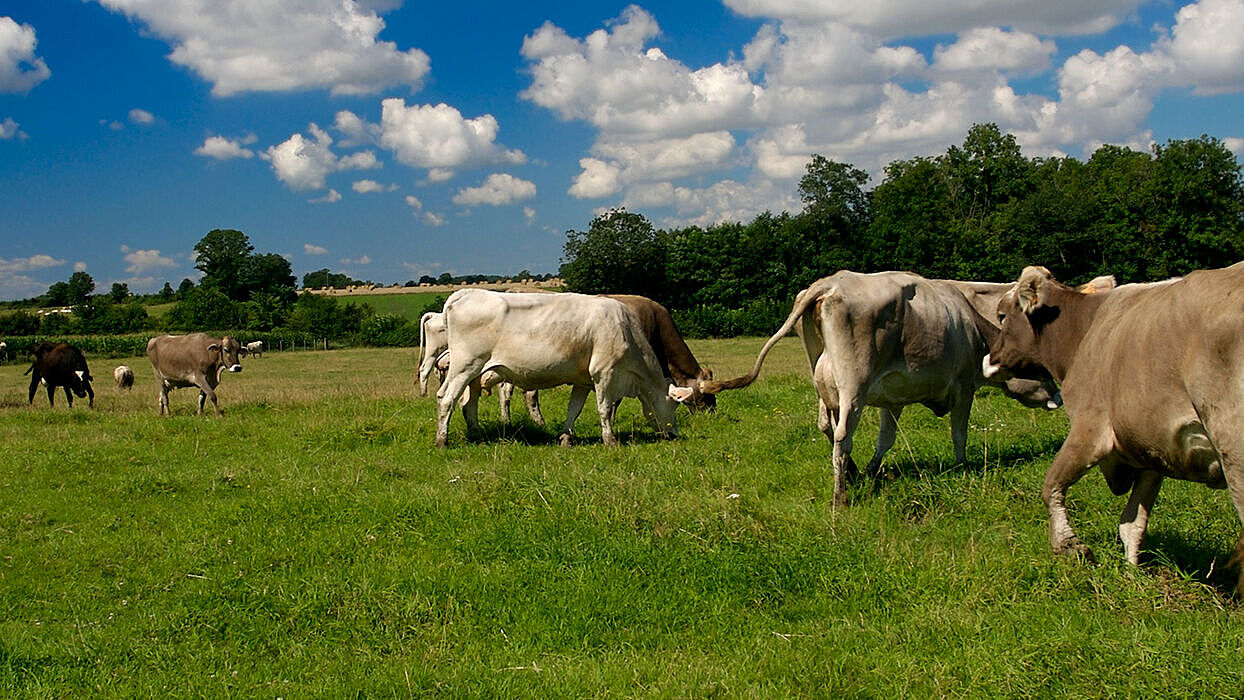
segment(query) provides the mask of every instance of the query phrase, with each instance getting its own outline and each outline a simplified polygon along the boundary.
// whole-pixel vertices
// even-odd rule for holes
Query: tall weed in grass
[[[225,418],[196,417],[194,391],[173,392],[173,417],[156,416],[156,387],[142,360],[133,393],[98,387],[96,409],[27,407],[21,366],[0,369],[0,694],[31,696],[373,696],[377,695],[546,696],[1198,696],[1239,697],[1244,621],[1220,571],[1240,526],[1223,493],[1170,482],[1156,508],[1146,564],[1137,570],[1124,564],[1113,530],[1122,503],[1092,474],[1072,491],[1072,515],[1104,563],[1095,567],[1050,556],[1039,491],[1042,475],[1067,426],[1062,414],[1032,411],[985,391],[974,408],[967,469],[954,467],[947,423],[918,408],[907,411],[883,475],[854,484],[846,510],[830,508],[829,445],[815,427],[815,404],[801,348],[792,340],[779,344],[755,386],[722,395],[716,415],[680,416],[681,439],[657,441],[632,399],[621,404],[618,449],[601,446],[596,418],[585,411],[574,448],[562,450],[518,409],[514,426],[502,428],[493,398],[481,402],[485,435],[468,438],[457,415],[446,451],[432,449],[434,400],[415,397],[413,351],[390,350],[272,353],[225,377],[219,392]],[[759,339],[692,342],[700,360],[726,376],[750,366]],[[858,434],[856,461],[866,463],[876,434],[877,416],[870,410]],[[568,391],[544,392],[546,417],[564,415]]]

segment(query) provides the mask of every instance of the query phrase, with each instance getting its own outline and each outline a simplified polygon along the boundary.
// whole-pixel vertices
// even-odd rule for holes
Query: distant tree
[[[84,303],[96,287],[93,278],[84,271],[77,271],[72,274],[63,289],[63,299],[55,303],[59,305],[75,305]],[[50,297],[53,289],[49,288]]]
[[[221,290],[211,287],[196,287],[188,292],[185,298],[177,303],[164,317],[165,325],[170,329],[188,331],[220,331],[236,329],[243,325],[242,313],[238,304],[227,297]]]
[[[444,272],[435,280],[437,284],[447,285],[453,283],[453,277],[449,272]]]
[[[176,294],[171,285],[167,280],[161,289],[158,293],[158,297],[163,301],[170,301],[175,298]]]
[[[67,282],[62,281],[51,284],[44,296],[48,306],[64,306],[69,304],[69,296],[70,290]]]
[[[183,278],[177,290],[176,295],[178,300],[184,300],[195,288],[194,282],[188,278]]]
[[[285,326],[291,330],[310,332],[332,338],[343,338],[357,334],[360,330],[363,318],[371,314],[370,306],[350,303],[342,305],[333,297],[304,292],[298,296]]]
[[[238,288],[243,300],[250,300],[259,297],[274,298],[287,307],[292,304],[296,296],[295,287],[296,279],[293,274],[290,262],[279,254],[258,254],[249,256],[243,263],[239,273]]]
[[[109,299],[114,303],[121,303],[130,296],[130,291],[127,284],[122,282],[114,282],[111,286],[109,294]]]
[[[570,291],[593,294],[600,293],[630,293],[643,295],[665,302],[666,278],[666,252],[665,239],[643,215],[622,210],[612,210],[595,217],[587,231],[567,231],[567,239],[564,245],[560,275]]]
[[[332,273],[327,267],[304,274],[302,283],[303,289],[316,289],[327,287],[341,289],[362,283],[342,273]]]
[[[243,300],[242,272],[253,250],[248,238],[243,232],[231,229],[216,229],[207,233],[194,247],[196,258],[195,267],[204,274],[199,285],[219,290],[232,300],[237,301]]]
[[[806,168],[806,174],[799,180],[798,189],[805,206],[804,212],[818,226],[824,230],[834,232],[836,238],[850,238],[861,232],[869,219],[869,207],[868,194],[862,189],[868,180],[868,174],[864,171],[847,164],[829,160],[818,154],[814,154]]]
[[[421,285],[425,284],[432,285],[437,284],[437,279],[425,274],[420,276],[418,283]]]

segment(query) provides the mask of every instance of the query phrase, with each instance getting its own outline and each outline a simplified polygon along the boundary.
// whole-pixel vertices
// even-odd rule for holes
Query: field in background
[[[377,294],[337,297],[338,304],[369,304],[377,313],[393,315],[415,321],[419,319],[421,311],[439,297],[447,297],[449,292],[439,293]]]
[[[500,428],[494,398],[481,401],[486,436],[469,441],[456,413],[447,451],[432,449],[434,402],[414,394],[412,349],[366,349],[268,354],[222,380],[223,419],[193,416],[195,391],[173,392],[173,418],[158,418],[150,365],[135,357],[136,389],[122,395],[106,381],[117,361],[91,358],[97,393],[96,410],[49,408],[42,390],[28,409],[23,362],[0,368],[0,692],[7,695],[484,696],[1094,696],[1237,696],[1244,685],[1244,619],[1222,570],[1240,526],[1225,493],[1169,480],[1157,502],[1143,568],[1125,566],[1114,530],[1122,503],[1093,472],[1070,492],[1073,520],[1102,563],[1096,567],[1049,555],[1041,477],[1066,428],[1063,413],[1030,411],[986,390],[974,408],[967,469],[953,468],[948,425],[918,406],[907,410],[883,477],[856,484],[844,511],[830,509],[829,444],[815,427],[815,403],[799,342],[780,342],[754,387],[721,395],[716,415],[680,416],[681,439],[655,441],[634,400],[623,401],[619,417],[620,448],[603,448],[591,402],[579,421],[576,447],[563,451],[515,405],[516,426]],[[698,358],[724,378],[749,368],[761,339],[691,341]],[[866,462],[877,430],[872,409],[857,436],[855,459]],[[553,423],[565,415],[566,390],[545,395],[544,413]]]

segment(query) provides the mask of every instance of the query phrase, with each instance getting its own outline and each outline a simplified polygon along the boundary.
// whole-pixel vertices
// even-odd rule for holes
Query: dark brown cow
[[[54,395],[56,386],[63,387],[68,405],[72,407],[74,394],[80,398],[89,396],[89,406],[93,407],[94,394],[91,385],[92,379],[83,353],[78,349],[66,343],[53,344],[45,341],[33,348],[34,361],[25,374],[32,374],[29,389],[28,403],[33,404],[33,398],[40,383],[45,384],[50,405],[54,405]]]
[[[1086,293],[1060,284],[1042,267],[1025,268],[1014,293],[1003,298],[997,311],[1003,328],[985,360],[985,372],[1005,370],[1021,376],[1044,368],[1060,381],[1071,428],[1046,474],[1042,494],[1049,514],[1052,551],[1092,556],[1070,525],[1065,505],[1066,490],[1096,464],[1112,490],[1119,495],[1132,491],[1118,525],[1128,561],[1136,565],[1149,517],[1164,476],[1229,489],[1240,519],[1244,522],[1244,349],[1244,262],[1223,269],[1192,272],[1184,278]],[[1244,559],[1244,536],[1236,546],[1235,564]],[[1244,594],[1244,566],[1237,587]]]
[[[160,388],[159,407],[161,415],[171,415],[168,394],[173,388],[196,387],[200,389],[197,414],[202,414],[206,399],[210,398],[217,416],[221,415],[215,391],[221,376],[225,371],[238,372],[242,370],[239,360],[242,345],[230,335],[220,340],[201,332],[182,336],[167,335],[153,338],[148,342],[146,354],[151,363]]]

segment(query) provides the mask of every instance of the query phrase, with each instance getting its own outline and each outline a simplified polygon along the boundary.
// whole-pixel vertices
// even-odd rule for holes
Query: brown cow
[[[68,404],[72,408],[74,393],[80,398],[89,396],[89,406],[93,407],[94,394],[91,385],[92,378],[83,353],[78,349],[66,343],[53,344],[45,341],[34,347],[32,351],[34,358],[31,366],[24,374],[31,374],[28,399],[29,404],[33,405],[33,398],[40,383],[45,384],[50,406],[54,404],[55,387],[63,387]]]
[[[690,388],[694,391],[684,403],[692,412],[701,409],[712,411],[716,406],[716,395],[701,392],[701,384],[713,379],[711,370],[701,367],[679,332],[669,312],[665,307],[651,299],[643,296],[623,294],[610,294],[605,296],[618,300],[628,307],[636,316],[665,374],[676,386]]]
[[[198,387],[200,391],[197,414],[202,414],[206,399],[210,398],[217,416],[221,415],[215,390],[224,371],[237,372],[243,371],[239,361],[241,345],[232,335],[218,339],[201,332],[183,336],[166,335],[153,338],[148,342],[146,353],[151,363],[160,388],[159,407],[161,415],[171,415],[168,394],[173,388]]]
[[[952,439],[957,463],[966,462],[966,436],[970,411],[976,389],[985,382],[979,366],[997,329],[968,302],[960,283],[928,279],[906,272],[859,273],[842,271],[817,281],[797,295],[790,316],[762,348],[751,373],[735,379],[703,383],[705,393],[746,386],[755,380],[770,349],[799,323],[818,398],[818,426],[833,443],[834,505],[846,504],[846,480],[857,472],[851,454],[854,433],[865,405],[882,408],[876,449],[865,471],[873,474],[895,441],[899,416],[906,405],[922,403],[940,416],[950,413]],[[1026,405],[1056,408],[1061,401],[1049,376],[1040,381],[1014,379],[992,382]]]
[[[1014,293],[1003,298],[997,312],[1003,328],[985,360],[985,372],[1005,370],[1021,376],[1047,369],[1062,386],[1071,428],[1045,476],[1042,495],[1049,514],[1052,551],[1093,557],[1071,528],[1065,505],[1066,490],[1096,464],[1115,494],[1131,493],[1118,527],[1128,561],[1136,565],[1153,503],[1164,477],[1200,482],[1214,488],[1228,488],[1240,519],[1244,522],[1244,350],[1244,311],[1244,262],[1227,268],[1192,272],[1186,278],[1086,292],[1059,284],[1044,267],[1025,268]],[[1244,559],[1244,536],[1236,546],[1235,564]],[[1237,587],[1244,594],[1244,566]]]

